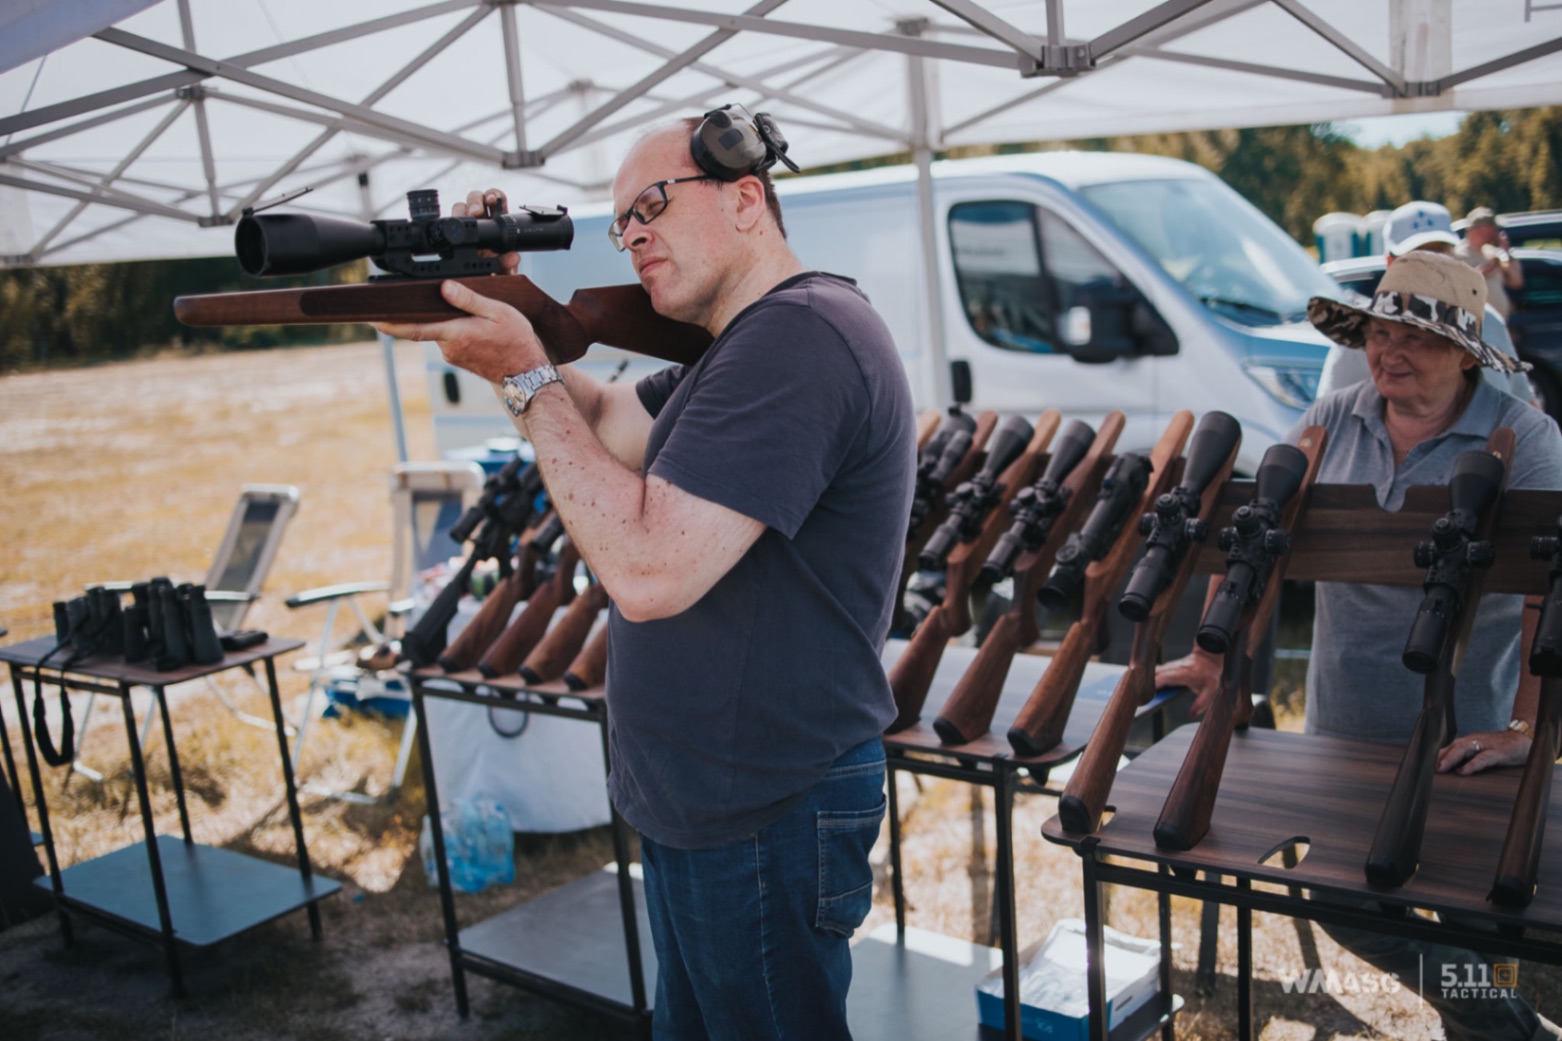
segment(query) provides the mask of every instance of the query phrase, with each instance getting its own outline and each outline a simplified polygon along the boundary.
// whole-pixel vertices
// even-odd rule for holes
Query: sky
[[[1455,132],[1466,113],[1462,112],[1433,112],[1344,120],[1335,125],[1353,139],[1358,146],[1369,149],[1388,144],[1399,146],[1422,137],[1438,138]]]

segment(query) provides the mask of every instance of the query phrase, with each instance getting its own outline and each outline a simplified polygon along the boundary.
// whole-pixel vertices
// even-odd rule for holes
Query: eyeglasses
[[[709,174],[698,175],[664,180],[653,183],[639,194],[630,208],[617,216],[609,226],[608,235],[615,248],[622,252],[626,247],[623,237],[629,227],[632,218],[647,226],[666,210],[670,201],[666,192],[666,186],[689,182],[714,180]]]

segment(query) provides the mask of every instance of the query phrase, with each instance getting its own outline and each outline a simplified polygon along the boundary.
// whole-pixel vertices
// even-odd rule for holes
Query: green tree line
[[[1312,221],[1328,211],[1367,213],[1419,198],[1442,202],[1458,217],[1480,204],[1501,212],[1562,208],[1562,106],[1470,114],[1452,135],[1371,149],[1360,148],[1335,124],[1219,130],[954,149],[949,156],[1034,151],[1061,147],[1160,154],[1195,162],[1215,172],[1304,245],[1313,245]],[[170,304],[175,295],[255,288],[231,258],[0,270],[0,371],[132,357],[171,349],[193,351],[267,348],[281,345],[346,341],[366,335],[362,326],[206,329],[185,328],[174,319]],[[362,264],[334,273],[337,280],[357,281],[365,277]],[[850,169],[905,160],[905,155],[849,165]],[[302,280],[274,280],[274,286],[323,281],[324,275]]]

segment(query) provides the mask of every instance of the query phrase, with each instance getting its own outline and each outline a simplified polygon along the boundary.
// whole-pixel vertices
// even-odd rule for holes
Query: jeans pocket
[[[822,810],[817,812],[817,833],[819,856],[819,896],[816,920],[816,927],[849,938],[866,917],[872,905],[873,875],[869,854],[878,836],[887,804],[881,794],[877,806],[867,810]]]

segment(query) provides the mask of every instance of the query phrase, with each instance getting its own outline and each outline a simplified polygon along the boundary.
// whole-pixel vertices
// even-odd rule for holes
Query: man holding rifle
[[[658,313],[708,329],[715,342],[699,362],[667,369],[632,386],[601,384],[567,367],[556,372],[528,322],[516,311],[446,282],[444,298],[472,316],[430,325],[384,325],[393,336],[438,340],[448,361],[493,381],[534,450],[551,497],[580,551],[613,599],[609,636],[610,792],[616,808],[640,832],[648,907],[659,965],[654,1024],[660,1038],[848,1038],[844,1003],[852,969],[848,939],[872,905],[869,856],[884,813],[882,731],[896,713],[879,655],[889,627],[915,468],[915,429],[909,387],[886,326],[850,281],[804,269],[788,245],[767,168],[784,157],[786,144],[766,115],[724,109],[650,132],[630,150],[614,183],[613,243],[627,252]],[[474,192],[456,215],[503,205],[502,195]]]

